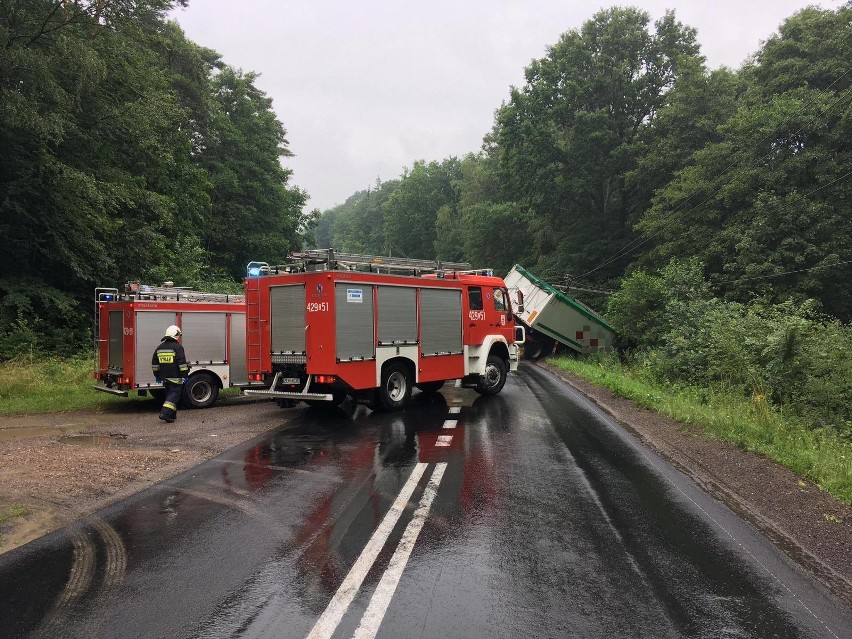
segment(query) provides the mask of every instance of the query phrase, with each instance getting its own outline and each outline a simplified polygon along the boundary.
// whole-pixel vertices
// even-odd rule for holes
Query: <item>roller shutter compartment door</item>
[[[421,319],[421,355],[426,356],[440,354],[454,354],[463,352],[462,343],[462,318],[461,291],[457,289],[434,289],[422,288],[421,293],[420,313]]]
[[[114,370],[123,371],[123,337],[124,333],[123,318],[123,311],[110,311],[108,315],[109,326],[108,329],[109,334],[108,349],[108,364],[110,369]]]
[[[151,359],[154,351],[161,341],[168,327],[177,323],[176,313],[160,311],[143,311],[136,313],[136,361],[135,380],[138,387],[156,383],[151,369]]]
[[[398,344],[415,344],[417,340],[417,320],[416,289],[410,287],[378,286],[377,291],[379,345]]]
[[[304,285],[270,287],[271,353],[278,353],[284,352],[301,354],[305,352],[306,344],[305,330],[306,322],[306,308],[305,289]]]
[[[222,312],[183,312],[181,317],[182,341],[187,360],[191,365],[220,364],[226,362],[226,335],[226,314]]]
[[[375,347],[373,301],[373,287],[365,284],[353,284],[344,282],[335,284],[336,342],[336,356],[338,360],[345,361],[371,359],[375,358]]]

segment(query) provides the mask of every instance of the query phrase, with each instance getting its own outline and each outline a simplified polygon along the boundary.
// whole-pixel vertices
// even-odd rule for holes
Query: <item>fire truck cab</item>
[[[275,267],[262,263],[250,263],[245,284],[247,312],[247,361],[249,380],[266,382],[268,389],[244,391],[284,399],[339,403],[348,395],[377,409],[394,410],[405,406],[414,386],[427,393],[436,392],[448,380],[457,380],[483,394],[499,394],[509,371],[518,369],[519,344],[524,342],[524,327],[516,327],[505,282],[487,271],[473,271],[469,265],[338,253],[324,249],[291,254],[292,264]]]

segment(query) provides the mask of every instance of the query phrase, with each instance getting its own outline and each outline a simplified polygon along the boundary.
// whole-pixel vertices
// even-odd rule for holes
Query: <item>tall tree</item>
[[[788,19],[759,52],[754,63],[743,70],[748,87],[735,115],[719,130],[722,138],[693,156],[694,162],[661,191],[639,228],[658,245],[647,261],[660,265],[673,256],[698,255],[721,290],[734,299],[747,300],[758,294],[774,302],[788,297],[820,299],[827,311],[847,320],[852,314],[852,293],[845,284],[852,276],[852,254],[852,224],[847,203],[852,195],[849,173],[852,162],[852,103],[849,99],[852,83],[847,64],[852,57],[852,8],[848,5],[834,11],[807,8]]]
[[[290,156],[284,127],[276,118],[269,98],[255,86],[256,74],[239,72],[225,65],[213,80],[214,121],[215,134],[203,156],[202,163],[209,173],[212,184],[211,207],[203,231],[204,248],[210,252],[212,263],[223,266],[235,279],[241,277],[247,262],[260,259],[264,261],[282,261],[288,252],[300,244],[297,236],[301,223],[301,211],[306,201],[305,192],[287,185],[292,172],[281,165],[279,158]]]
[[[511,91],[511,100],[497,113],[496,136],[504,182],[510,198],[528,208],[536,251],[540,256],[538,267],[547,272],[580,273],[633,237],[632,223],[637,217],[638,201],[626,184],[624,175],[635,166],[637,139],[643,126],[652,121],[667,102],[667,95],[688,59],[701,62],[694,30],[679,23],[670,11],[650,29],[649,14],[634,8],[612,8],[599,12],[580,29],[565,33],[543,59],[534,61],[526,70],[526,86]],[[617,275],[620,265],[601,270],[603,278]]]
[[[457,182],[461,176],[459,159],[450,158],[439,163],[419,161],[402,175],[399,186],[383,205],[385,222],[385,240],[387,252],[399,255],[428,258],[435,255],[437,218],[439,209],[446,206],[457,212],[459,196]]]

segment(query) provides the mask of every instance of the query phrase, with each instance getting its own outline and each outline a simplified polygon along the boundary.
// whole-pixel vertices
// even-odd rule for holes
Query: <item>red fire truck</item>
[[[251,381],[264,381],[268,389],[245,391],[284,399],[340,403],[347,395],[381,410],[397,410],[406,404],[415,385],[425,392],[436,392],[446,380],[462,379],[462,384],[484,394],[500,393],[509,370],[517,370],[519,349],[524,339],[524,327],[516,327],[505,281],[485,271],[472,271],[470,265],[339,253],[327,249],[292,253],[290,265],[271,267],[265,263],[250,263],[246,280],[248,376]]]
[[[157,396],[163,394],[163,384],[156,381],[151,369],[151,355],[169,325],[179,325],[183,333],[181,339],[191,370],[189,379],[184,389],[184,400],[190,407],[203,408],[214,404],[221,388],[229,386],[248,386],[245,341],[245,302],[243,296],[205,293],[174,287],[169,283],[161,287],[143,285],[135,282],[126,285],[123,292],[113,288],[97,288],[95,292],[95,310],[96,390],[126,396],[130,391]]]

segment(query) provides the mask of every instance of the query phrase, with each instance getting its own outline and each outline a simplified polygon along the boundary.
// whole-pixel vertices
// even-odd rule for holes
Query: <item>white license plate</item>
[[[279,381],[280,384],[291,385],[296,385],[301,383],[301,380],[298,378],[281,378]]]

